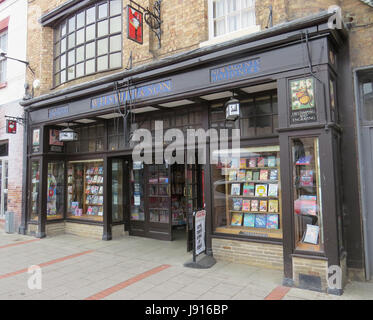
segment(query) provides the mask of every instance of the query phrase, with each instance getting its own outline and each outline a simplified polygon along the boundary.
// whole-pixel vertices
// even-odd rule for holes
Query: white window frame
[[[1,176],[0,195],[1,199],[0,210],[0,218],[4,219],[5,217],[5,210],[4,206],[5,202],[4,203],[5,194],[9,195],[8,194],[9,182],[9,162],[8,157],[0,157],[1,165]],[[6,190],[5,188],[5,181],[6,183],[5,174],[6,172],[5,167],[5,163],[7,163],[8,174],[7,175],[8,185]],[[9,199],[7,196],[7,203]]]
[[[4,30],[6,31],[0,32],[0,49],[5,52],[7,52],[8,40],[8,30]],[[5,58],[0,58],[0,63],[2,66],[2,70],[0,74],[0,84],[3,83],[5,83],[7,78],[7,63]],[[3,46],[1,46],[2,40],[3,42],[2,38],[5,38],[5,45]]]
[[[250,8],[239,9],[240,13],[240,18],[238,22],[238,26],[237,30],[230,32],[228,32],[228,18],[229,14],[227,13],[228,1],[229,0],[224,0],[225,9],[225,16],[224,14],[226,32],[223,35],[215,36],[213,11],[213,2],[217,0],[208,0],[208,13],[209,35],[209,40],[215,39],[226,36],[230,34],[233,34],[239,31],[243,30],[256,26],[255,5],[255,0],[253,0],[253,6]],[[242,26],[242,13],[245,11],[250,11],[253,10],[254,18],[254,24],[244,28]]]

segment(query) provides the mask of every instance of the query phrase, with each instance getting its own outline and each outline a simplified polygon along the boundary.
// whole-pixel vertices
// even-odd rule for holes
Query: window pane
[[[86,63],[86,74],[90,74],[95,72],[95,59],[91,59],[93,60],[88,60]]]
[[[231,13],[238,10],[239,8],[239,0],[227,0],[227,13]]]
[[[254,0],[240,0],[242,1],[242,5],[241,7],[242,9],[246,8],[250,8],[254,6]]]
[[[101,5],[98,8],[98,15],[99,19],[101,19],[107,17],[107,4],[105,3]]]
[[[321,198],[319,149],[318,144],[318,138],[292,138],[293,176],[294,213],[295,241],[296,248],[303,250],[319,251],[323,250],[323,234]]]
[[[97,71],[100,71],[108,69],[108,56],[102,56],[104,57],[99,57],[97,60]]]
[[[48,163],[48,177],[47,184],[48,182],[47,191],[47,219],[62,219],[64,210],[64,179],[65,175],[64,168],[64,161],[57,161]]]
[[[86,41],[89,41],[95,38],[95,24],[91,25],[86,28]]]
[[[61,53],[66,51],[66,38],[63,38],[61,41]]]
[[[124,201],[123,196],[124,177],[123,168],[123,160],[115,160],[115,158],[112,162],[112,221],[114,222],[123,221],[123,205]]]
[[[93,23],[96,19],[95,11],[95,7],[93,7],[88,9],[87,10],[87,24]]]
[[[117,16],[119,17],[111,18],[110,21],[110,33],[114,33],[122,31],[121,30],[121,16]]]
[[[119,35],[117,36],[111,37],[110,40],[110,52],[119,51],[121,50],[121,36]]]
[[[61,37],[60,32],[61,34],[61,26],[58,26],[55,30],[54,32],[55,36],[55,41],[58,41]],[[1,36],[0,38],[1,40]]]
[[[68,26],[69,30],[69,33],[75,30],[75,15],[74,17],[69,19],[69,28]]]
[[[68,80],[71,80],[75,78],[75,66],[71,66],[73,67],[69,67],[67,70],[68,74]]]
[[[212,166],[213,174],[214,217],[213,218],[214,228],[217,233],[225,233],[251,236],[257,236],[259,234],[265,237],[282,239],[282,233],[281,218],[282,212],[280,192],[279,169],[279,146],[267,146],[265,147],[241,148],[239,154],[232,154],[230,150],[222,150],[217,153],[217,157],[218,164]]]
[[[54,80],[55,82],[55,86],[61,85],[60,84],[60,73],[57,73],[55,76]]]
[[[67,179],[68,184],[67,187],[67,213],[69,218],[80,219],[87,219],[97,221],[102,221],[103,217],[103,195],[104,191],[103,178],[103,161],[89,161],[91,162],[71,163],[68,164]]]
[[[104,38],[106,39],[99,40],[98,43],[98,51],[97,55],[100,55],[108,53],[108,38]]]
[[[105,20],[98,23],[98,37],[100,37],[108,34],[108,20]]]
[[[61,83],[67,82],[66,81],[66,70],[63,70],[61,73]]]
[[[68,57],[68,66],[70,66],[74,64],[75,64],[75,50],[71,50],[70,52],[69,50]]]
[[[255,11],[253,10],[246,10],[242,12],[242,16],[241,27],[244,28],[255,25]]]
[[[225,20],[223,19],[219,20],[216,20],[214,23],[214,36],[218,36],[226,34],[225,33]]]
[[[121,6],[122,1],[120,0],[114,0],[110,1],[110,14],[111,16],[115,15],[120,14],[122,9]]]
[[[40,166],[38,161],[32,161],[31,164],[31,202],[30,219],[36,221],[38,220],[39,212],[40,196],[39,198],[40,184]]]
[[[271,100],[270,96],[265,96],[267,97],[260,97],[256,98],[255,102],[256,106],[256,113],[259,114],[269,114],[272,112],[271,105]]]
[[[56,58],[58,59],[55,59],[54,63],[55,69],[55,73],[59,71],[60,71],[60,58]]]
[[[225,0],[215,0],[213,4],[213,18],[216,18],[221,17],[225,15]]]
[[[82,30],[77,31],[76,36],[76,44],[78,45],[83,43],[84,41],[84,29],[80,29]]]
[[[110,68],[116,68],[121,67],[121,53],[114,53],[116,54],[111,54],[110,57]]]
[[[77,27],[78,29],[84,26],[85,22],[85,13],[84,11],[80,13],[77,16]]]
[[[64,22],[61,26],[61,35],[64,36],[65,35],[67,30],[66,29],[66,22]]]
[[[65,69],[66,67],[66,55],[64,54],[60,57],[61,60],[61,64],[60,62],[61,66],[61,69]]]
[[[84,59],[84,46],[81,46],[77,48],[76,53],[76,61],[79,62],[83,61]]]
[[[57,42],[55,45],[55,57],[59,55],[61,52],[60,51],[61,47],[60,46],[60,42]]]
[[[86,59],[89,59],[95,57],[95,42],[93,42],[86,45]]]
[[[74,47],[75,45],[75,33],[72,33],[72,34],[68,36],[68,49],[70,49]]]
[[[234,15],[228,16],[228,32],[233,32],[237,30],[238,30],[239,26],[239,21],[240,15],[238,14],[239,15]]]
[[[372,121],[373,119],[373,82],[367,82],[362,85],[363,91],[363,98],[364,120],[368,121]]]
[[[83,76],[84,74],[84,61],[83,63],[77,64],[76,67],[76,76],[77,78]]]

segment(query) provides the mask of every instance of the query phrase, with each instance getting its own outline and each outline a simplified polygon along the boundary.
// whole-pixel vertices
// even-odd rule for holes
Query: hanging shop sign
[[[261,59],[257,58],[246,61],[225,66],[213,69],[210,72],[210,82],[215,83],[221,81],[227,81],[257,73],[260,71],[260,60]]]
[[[6,132],[10,134],[16,134],[17,132],[17,122],[14,120],[6,120],[6,130],[7,130]]]
[[[306,78],[294,80],[290,80],[290,93],[291,109],[290,120],[291,124],[303,123],[314,122],[317,120],[316,112],[315,99],[315,92],[314,79],[310,77],[311,78]]]
[[[144,43],[143,42],[143,13],[138,10],[137,10],[131,6],[127,6],[128,12],[128,39],[132,40],[140,44]]]
[[[153,97],[164,93],[168,93],[172,91],[172,80],[166,80],[160,82],[135,88],[117,93],[115,92],[111,94],[104,96],[95,98],[91,100],[91,109],[96,109],[116,105],[118,104],[118,95],[121,106],[127,102]]]

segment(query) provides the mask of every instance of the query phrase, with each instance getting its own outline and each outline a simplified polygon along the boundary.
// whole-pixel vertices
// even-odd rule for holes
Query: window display
[[[112,221],[114,222],[123,221],[123,205],[124,201],[123,196],[123,160],[117,159],[112,160]]]
[[[282,238],[281,217],[280,177],[279,168],[280,163],[278,146],[244,148],[237,150],[221,150],[215,154],[219,160],[217,165],[213,165],[212,175],[214,183],[214,222],[215,232],[251,236],[255,236],[277,238]]]
[[[69,218],[86,219],[98,221],[103,221],[103,192],[104,188],[103,179],[103,160],[90,160],[88,161],[73,161],[68,163],[68,170],[67,174],[68,178],[67,185],[68,208],[67,212]]]
[[[144,167],[142,162],[133,162],[133,167],[131,173],[131,215],[130,217],[132,221],[145,221],[144,198]]]
[[[48,165],[47,195],[47,219],[62,219],[64,210],[64,179],[65,175],[64,170],[64,161],[56,161],[54,162],[49,162]]]
[[[168,169],[167,165],[149,165],[148,168],[149,169],[148,176],[148,188],[149,210],[149,222],[165,223],[169,223],[170,219],[170,185]]]
[[[38,161],[32,161],[31,164],[31,201],[30,216],[30,220],[35,221],[37,221],[39,217],[39,213],[40,197],[39,198],[40,190],[40,162]]]
[[[292,138],[292,145],[293,169],[293,183],[294,205],[296,248],[303,250],[320,251],[323,247],[322,220],[321,199],[321,187],[319,183],[320,179],[319,174],[319,159],[318,138],[310,137],[312,138]]]

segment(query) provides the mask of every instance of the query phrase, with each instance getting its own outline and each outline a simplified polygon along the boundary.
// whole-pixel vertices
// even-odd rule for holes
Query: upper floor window
[[[250,27],[255,25],[255,0],[209,0],[209,37],[210,39],[227,34],[243,29]]]
[[[63,21],[55,30],[54,53],[54,85],[57,86],[71,80],[98,72],[119,68],[122,66],[122,0],[106,0],[77,13],[73,16]]]
[[[0,50],[4,52],[7,52],[7,48],[8,36],[7,31],[5,31],[0,33]],[[0,84],[6,82],[6,59],[0,59]]]

